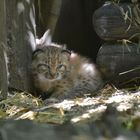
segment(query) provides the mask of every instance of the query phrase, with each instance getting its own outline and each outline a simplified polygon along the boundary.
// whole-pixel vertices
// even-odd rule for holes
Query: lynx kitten
[[[38,40],[37,44],[40,48],[35,51],[33,55],[32,68],[33,80],[35,87],[41,91],[41,93],[45,95],[45,97],[50,97],[58,99],[62,99],[80,97],[84,96],[84,94],[89,94],[94,95],[96,91],[102,87],[103,83],[100,74],[93,63],[91,63],[88,59],[77,54],[73,53],[68,50],[63,46],[50,43],[48,44],[44,43],[43,39],[42,39],[40,44],[39,40]]]

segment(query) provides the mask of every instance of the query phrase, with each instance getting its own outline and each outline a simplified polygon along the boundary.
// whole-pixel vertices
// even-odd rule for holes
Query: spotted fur
[[[72,53],[69,51],[64,47],[56,45],[47,45],[49,46],[45,46],[40,49],[36,50],[33,55],[32,67],[32,71],[33,79],[35,87],[41,91],[41,94],[46,96],[45,97],[51,96],[50,97],[58,99],[62,99],[80,97],[84,96],[84,94],[89,94],[94,95],[96,91],[102,87],[103,83],[100,74],[93,63],[91,63],[88,59],[78,55],[79,54]]]

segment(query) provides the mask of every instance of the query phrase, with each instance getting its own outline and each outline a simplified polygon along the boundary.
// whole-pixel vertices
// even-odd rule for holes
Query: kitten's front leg
[[[71,88],[72,87],[71,80],[69,80],[69,84],[68,85],[66,80],[56,80],[58,81],[53,81],[53,83],[51,83],[52,87],[53,87],[52,90],[51,94],[49,94],[49,98],[43,98],[45,99],[44,102],[44,103],[48,105],[49,104],[57,103],[63,101],[65,99],[67,99],[67,94]],[[48,92],[45,92],[44,95],[44,97],[46,97],[47,94],[48,96]]]
[[[70,91],[72,88],[73,84],[71,83],[73,83],[70,79],[68,83],[66,80],[60,80],[62,81],[57,81],[55,84],[55,89],[50,97],[50,98],[54,98],[59,100],[60,101],[61,101],[68,98],[68,95]]]
[[[57,100],[61,101],[68,98],[69,89],[65,88],[60,88],[58,89],[54,92],[53,93],[50,98],[59,99]]]
[[[53,103],[61,102],[62,101],[66,99],[67,100],[72,100],[73,99],[85,97],[87,95],[91,94],[91,92],[87,90],[80,89],[76,88],[77,89],[72,89],[68,91],[59,91],[52,94],[48,100],[49,102],[49,100],[53,101]],[[96,93],[95,91],[94,95]]]
[[[97,93],[96,91],[100,89],[103,85],[102,80],[99,78],[91,78],[91,76],[88,80],[86,77],[86,80],[81,79],[77,81],[70,81],[72,82],[68,81],[69,82],[65,81],[62,81],[56,84],[55,89],[53,93],[50,97],[53,98],[60,100],[60,101],[66,99],[74,99],[78,97],[79,98],[83,97],[89,94],[94,95],[98,94]]]
[[[55,104],[56,103],[60,103],[58,102],[62,101],[56,98],[51,98],[53,97],[49,98],[48,98],[44,100],[45,105]]]
[[[65,88],[60,88],[58,89],[51,94],[50,98],[45,99],[44,102],[46,105],[51,104],[58,103],[64,100],[65,99],[69,99],[67,95],[68,91],[67,92]]]
[[[77,85],[73,86],[69,87],[71,86],[67,86],[66,88],[66,86],[63,88],[61,88],[54,93],[51,97],[56,98],[60,100],[68,99],[72,99],[84,97],[87,95],[95,95],[97,94],[96,90],[97,92],[103,85],[101,81],[97,80],[94,79],[94,80],[82,82],[80,84],[80,80]]]
[[[62,88],[56,91],[52,94],[50,98],[59,100],[60,101],[64,100],[65,99],[75,99],[75,98],[84,96],[84,93],[87,93],[84,91],[81,90],[83,89],[74,88],[73,90],[72,87],[68,88],[64,87],[66,88]]]

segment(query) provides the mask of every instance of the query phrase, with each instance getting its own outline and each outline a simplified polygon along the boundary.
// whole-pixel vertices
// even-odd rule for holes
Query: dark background
[[[94,30],[92,21],[92,17],[95,10],[99,8],[105,2],[102,0],[62,0],[62,3],[60,9],[60,13],[55,13],[58,14],[58,18],[54,29],[54,24],[53,26],[53,42],[55,42],[59,44],[66,44],[68,48],[72,50],[90,58],[95,62],[97,53],[101,45],[101,40],[97,35]],[[36,6],[36,16],[37,32],[37,36],[40,38],[49,27],[48,22],[49,22],[51,13],[50,14],[51,8],[51,6],[53,2],[48,0],[42,0],[41,3],[42,17],[45,21],[42,22],[39,18],[39,16],[38,3]]]
[[[87,56],[93,60],[95,62],[98,50],[100,48],[101,42],[100,38],[98,37],[93,28],[92,20],[92,16],[95,10],[100,6],[102,2],[98,0],[74,0],[76,1],[68,0],[63,0],[62,3],[61,11],[60,12],[60,16],[58,19],[54,33],[53,40],[55,42],[57,42],[61,44],[67,44],[68,48],[77,52],[85,56]]]

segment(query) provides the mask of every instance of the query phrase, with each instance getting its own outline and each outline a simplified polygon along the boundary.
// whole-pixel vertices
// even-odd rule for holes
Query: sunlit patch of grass
[[[76,123],[88,121],[93,120],[91,121],[96,121],[100,119],[101,119],[102,114],[106,111],[108,105],[113,105],[120,114],[120,121],[126,129],[132,128],[133,130],[134,126],[137,128],[139,127],[135,125],[134,120],[137,120],[140,116],[140,91],[132,92],[129,91],[124,89],[120,90],[114,87],[115,86],[106,85],[102,90],[98,91],[97,96],[91,97],[76,98],[72,100],[66,100],[59,102],[55,103],[51,103],[46,105],[44,103],[41,99],[35,97],[30,94],[22,92],[23,93],[18,93],[18,92],[13,95],[9,95],[7,99],[0,102],[0,119],[12,119],[16,120],[27,119],[31,120],[35,122],[41,123],[62,124],[66,122]]]

